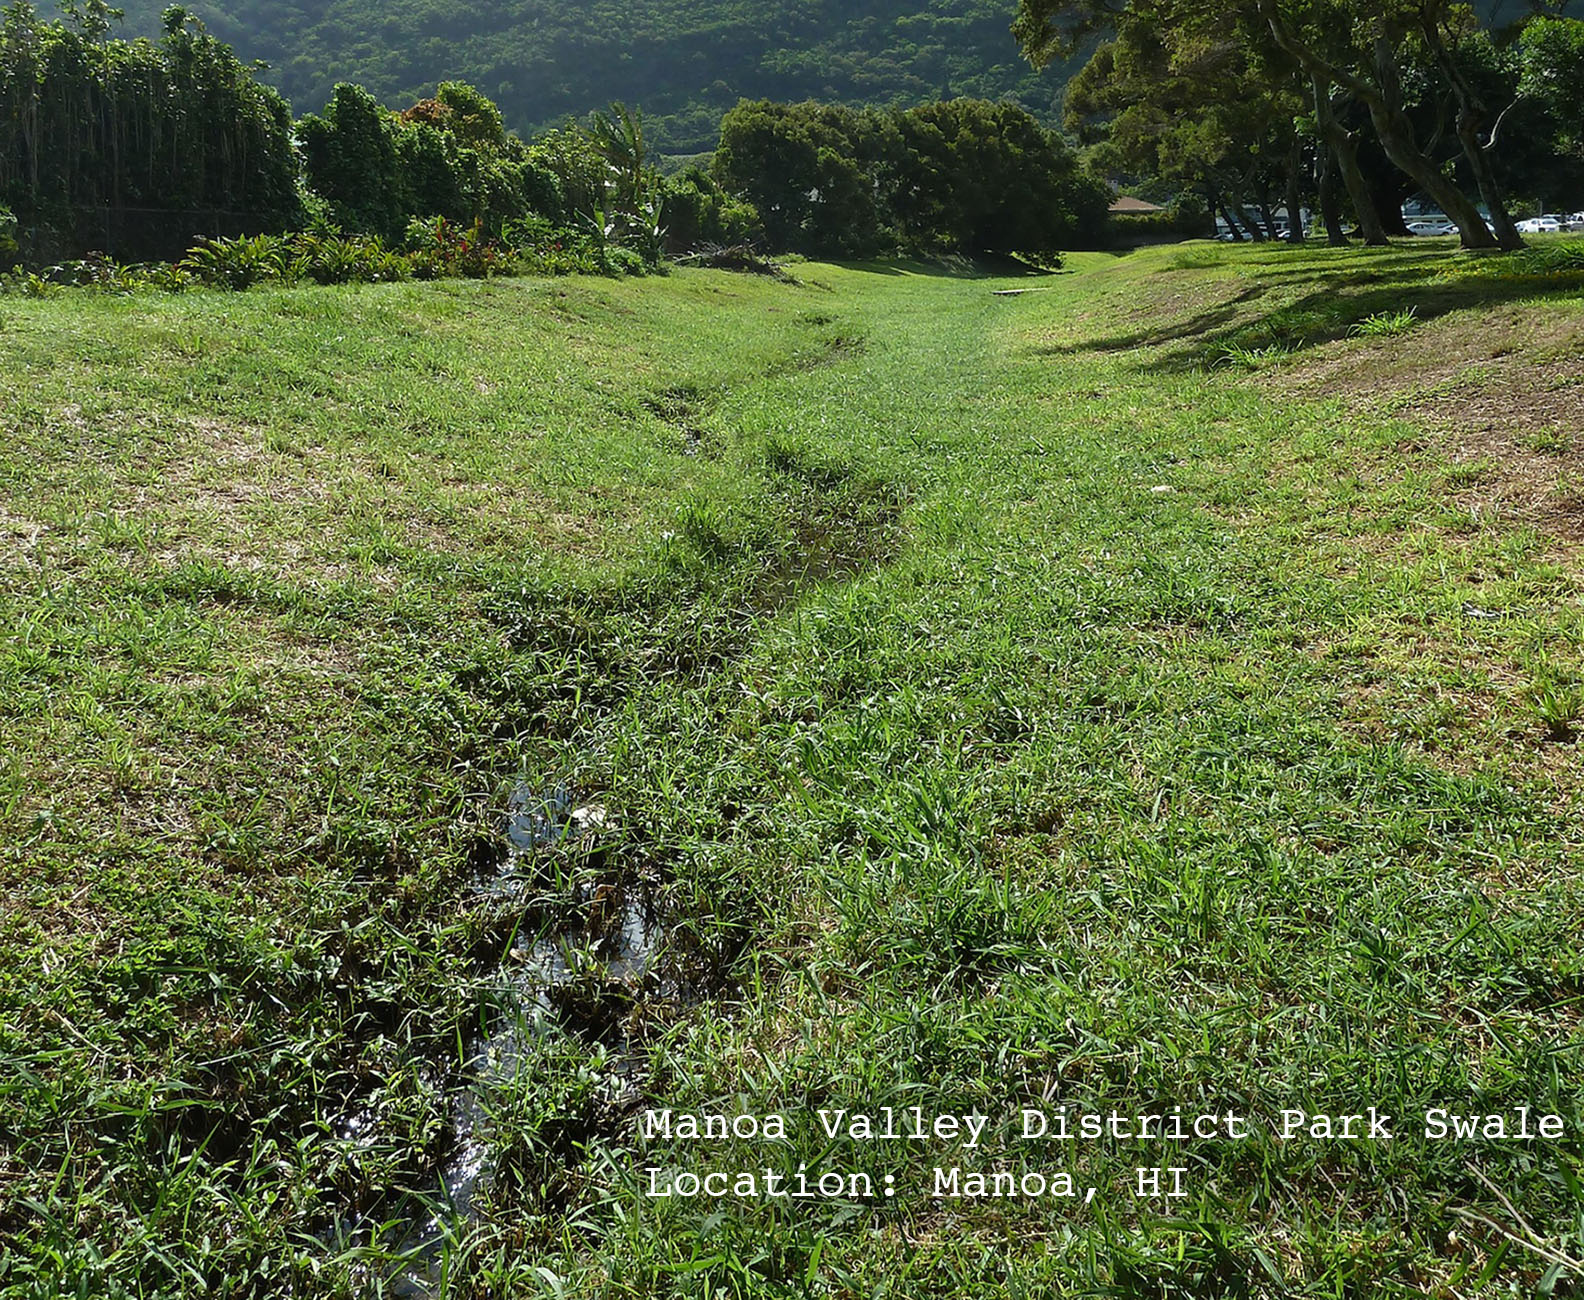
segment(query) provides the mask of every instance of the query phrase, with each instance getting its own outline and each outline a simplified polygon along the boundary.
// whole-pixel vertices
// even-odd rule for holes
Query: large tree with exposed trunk
[[[1077,47],[1085,38],[1139,16],[1170,27],[1236,33],[1254,49],[1270,45],[1308,75],[1317,124],[1346,180],[1367,239],[1378,243],[1385,235],[1367,216],[1370,210],[1356,159],[1357,142],[1341,127],[1332,96],[1340,91],[1367,108],[1370,125],[1385,154],[1457,223],[1465,248],[1516,247],[1522,243],[1507,214],[1490,156],[1492,118],[1458,56],[1474,21],[1470,12],[1452,0],[1021,0],[1014,30],[1027,57],[1038,66]],[[1494,233],[1471,199],[1452,181],[1419,138],[1404,86],[1404,68],[1424,64],[1436,70],[1457,103],[1457,136],[1470,170],[1492,214]]]

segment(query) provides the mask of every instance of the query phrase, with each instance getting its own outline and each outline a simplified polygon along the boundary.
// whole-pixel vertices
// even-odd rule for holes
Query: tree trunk
[[[1479,138],[1488,114],[1442,39],[1438,23],[1427,15],[1421,25],[1426,43],[1452,89],[1457,104],[1456,133],[1477,185],[1491,215],[1491,222],[1498,242],[1503,249],[1511,251],[1525,246],[1507,208],[1489,156],[1490,146]]]
[[[1491,214],[1491,222],[1501,249],[1511,251],[1523,248],[1525,244],[1507,208],[1486,148],[1480,139],[1481,122],[1478,117],[1461,108],[1458,115],[1457,133],[1482,196]]]
[[[1305,237],[1301,199],[1300,171],[1302,163],[1301,147],[1295,139],[1290,149],[1287,165],[1285,203],[1288,219],[1288,241],[1295,244],[1302,243]]]
[[[1375,41],[1374,58],[1379,93],[1368,97],[1366,102],[1382,146],[1393,163],[1415,180],[1459,228],[1461,246],[1467,249],[1490,249],[1498,247],[1497,241],[1473,202],[1418,148],[1412,124],[1402,107],[1395,52],[1389,40],[1380,35]]]
[[[1341,123],[1331,99],[1331,83],[1317,73],[1311,79],[1317,122],[1348,193],[1365,246],[1387,246],[1389,241],[1376,203],[1358,161],[1356,138]]]
[[[1268,187],[1262,184],[1258,204],[1267,237],[1273,242],[1279,240],[1277,225],[1275,219]]]
[[[1244,238],[1243,232],[1224,199],[1220,199],[1218,203],[1222,218],[1226,223],[1235,242],[1243,242]]]
[[[1485,249],[1498,247],[1497,241],[1476,207],[1458,187],[1446,178],[1430,159],[1420,152],[1415,144],[1411,124],[1402,112],[1383,107],[1378,110],[1373,103],[1370,107],[1383,148],[1393,163],[1410,176],[1458,227],[1461,245],[1466,249]]]
[[[1402,210],[1405,199],[1417,191],[1414,182],[1398,169],[1378,146],[1378,142],[1371,139],[1368,158],[1361,142],[1359,161],[1385,232],[1389,238],[1410,237]]]
[[[1329,245],[1335,247],[1346,247],[1349,242],[1341,215],[1338,191],[1338,172],[1334,151],[1328,142],[1322,142],[1319,154],[1317,185],[1319,203]]]
[[[1367,105],[1377,135],[1388,157],[1442,207],[1459,227],[1462,246],[1469,249],[1495,248],[1498,243],[1473,204],[1418,147],[1411,120],[1403,109],[1399,70],[1394,43],[1383,30],[1375,35],[1372,52],[1374,83],[1332,63],[1295,35],[1281,16],[1274,0],[1258,0],[1258,7],[1278,45],[1302,64],[1314,76],[1320,76],[1351,91]]]
[[[1255,243],[1265,242],[1265,236],[1260,224],[1251,214],[1240,198],[1232,202],[1232,209],[1249,237]]]
[[[1525,240],[1517,231],[1491,164],[1491,147],[1478,137],[1486,122],[1486,109],[1441,37],[1440,25],[1432,14],[1425,13],[1419,25],[1425,41],[1449,87],[1453,87],[1453,97],[1457,102],[1457,141],[1463,149],[1481,196],[1491,211],[1491,224],[1495,229],[1495,237],[1504,250],[1522,249]]]

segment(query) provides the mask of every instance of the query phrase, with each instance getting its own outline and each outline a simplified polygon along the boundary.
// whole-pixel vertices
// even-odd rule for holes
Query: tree
[[[612,104],[609,115],[596,111],[590,118],[589,138],[594,148],[606,162],[616,191],[615,199],[619,206],[635,209],[650,186],[648,150],[645,142],[641,114],[618,102]]]
[[[881,250],[895,235],[884,228],[882,196],[894,186],[901,145],[892,119],[876,112],[810,102],[796,105],[744,101],[725,116],[712,170],[723,186],[752,204],[759,213],[768,239],[779,249],[843,256],[867,256]]]
[[[1554,195],[1561,188],[1572,194],[1577,206],[1584,207],[1584,21],[1541,16],[1525,24],[1514,46],[1517,101],[1508,111],[1521,119],[1514,126],[1519,140],[1539,144],[1537,160],[1545,170],[1533,172],[1533,185]],[[1503,153],[1513,154],[1510,134]],[[1499,118],[1492,136],[1502,129],[1503,119]]]
[[[1464,248],[1496,248],[1498,241],[1475,206],[1422,149],[1405,102],[1401,53],[1411,34],[1441,21],[1439,14],[1431,18],[1410,0],[1348,0],[1256,0],[1257,10],[1278,45],[1300,62],[1310,74],[1347,90],[1368,108],[1378,139],[1393,163],[1410,176],[1456,222]],[[1502,246],[1522,246],[1514,229],[1500,234]],[[1425,0],[1428,6],[1444,10],[1443,0]]]
[[[1302,109],[1301,84],[1290,62],[1227,28],[1183,21],[1182,6],[1169,3],[1138,3],[1117,17],[1111,39],[1101,43],[1068,87],[1065,101],[1066,125],[1097,146],[1097,158],[1116,171],[1155,178],[1205,191],[1209,207],[1224,210],[1234,230],[1245,229],[1260,239],[1272,229],[1270,192],[1284,190],[1291,237],[1301,237],[1300,203],[1306,145],[1295,124]],[[1266,215],[1264,232],[1245,207],[1251,197]]]
[[[702,244],[734,245],[749,242],[760,232],[760,218],[751,205],[730,195],[706,171],[695,164],[664,184],[662,217],[670,247],[678,251],[690,249]]]
[[[940,247],[961,251],[1050,255],[1077,242],[1094,244],[1100,239],[1109,197],[1102,183],[1082,171],[1064,142],[1015,105],[961,99],[920,106],[898,116],[902,150],[898,181],[892,201],[898,232],[912,248]]]
[[[337,85],[323,114],[306,116],[298,123],[297,132],[310,186],[332,204],[337,220],[348,227],[393,237],[405,225],[406,213],[396,142],[396,128],[391,116],[364,88],[344,83]]]
[[[1078,42],[1111,24],[1124,25],[1130,17],[1145,14],[1163,30],[1234,31],[1254,56],[1267,41],[1307,75],[1317,127],[1328,143],[1363,220],[1368,209],[1353,140],[1342,130],[1333,96],[1338,89],[1365,107],[1374,133],[1389,158],[1456,221],[1465,247],[1514,246],[1518,236],[1503,219],[1500,189],[1487,163],[1488,143],[1478,137],[1486,113],[1454,54],[1453,35],[1467,29],[1467,12],[1448,0],[1022,0],[1014,27],[1026,56],[1037,66],[1075,48]],[[1492,208],[1499,230],[1494,236],[1470,199],[1450,180],[1418,136],[1403,76],[1422,48],[1459,103],[1459,136],[1470,168]]]
[[[167,11],[164,35],[158,44],[110,39],[114,10],[97,0],[69,8],[70,23],[41,21],[31,5],[20,1],[8,5],[0,22],[0,200],[9,205],[43,244],[108,246],[143,256],[213,220],[265,229],[280,228],[297,217],[297,167],[291,144],[289,112],[278,94],[260,85],[229,49],[177,7]],[[133,225],[139,209],[164,209],[162,220]]]
[[[465,224],[478,219],[489,233],[498,235],[509,221],[532,213],[555,221],[565,218],[564,194],[555,176],[533,159],[528,148],[504,128],[498,106],[476,89],[459,82],[444,82],[433,98],[421,100],[396,116],[394,134],[400,201],[405,216],[444,216]]]
[[[477,89],[463,82],[451,80],[440,82],[435,99],[447,112],[445,128],[461,146],[495,152],[507,150],[508,138],[502,115],[497,105]]]
[[[1017,106],[958,98],[890,114],[818,104],[743,103],[725,117],[713,171],[721,187],[753,204],[774,247],[828,256],[867,256],[882,250],[1004,252],[1049,255],[1077,243],[1100,243],[1109,200],[1104,186],[1081,168],[1066,144]]]

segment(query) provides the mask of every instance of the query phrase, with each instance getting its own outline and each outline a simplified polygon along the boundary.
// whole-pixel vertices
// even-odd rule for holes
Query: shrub
[[[1584,273],[1584,241],[1565,241],[1526,249],[1514,257],[1522,272],[1527,274],[1544,275],[1567,275]]]
[[[524,252],[536,249],[556,238],[558,233],[554,225],[548,218],[534,214],[508,221],[503,229],[502,242],[514,252]]]
[[[1350,330],[1354,335],[1364,337],[1390,337],[1407,333],[1418,323],[1415,306],[1405,310],[1390,312],[1375,313],[1355,323]]]
[[[189,271],[178,265],[166,263],[155,263],[144,269],[144,279],[148,287],[169,292],[182,292],[194,283],[194,278]]]
[[[5,291],[36,297],[50,296],[68,287],[107,293],[130,293],[150,288],[179,292],[193,283],[193,278],[186,270],[167,264],[128,265],[119,263],[102,253],[91,253],[85,257],[53,265],[34,272],[18,272],[5,276],[0,282]]]
[[[641,276],[648,273],[650,265],[640,253],[633,249],[613,245],[605,250],[605,265],[608,274]]]
[[[250,237],[206,239],[192,249],[179,265],[205,284],[240,290],[264,281],[279,279],[287,274],[290,262],[287,242],[282,236],[258,235]]]
[[[390,281],[409,278],[412,268],[408,259],[388,251],[379,237],[324,235],[305,233],[292,238],[291,278],[306,277],[322,285],[349,283]]]
[[[674,250],[687,251],[706,246],[736,246],[750,243],[760,232],[761,224],[758,212],[752,204],[728,194],[705,172],[695,165],[663,184],[662,215],[668,245]]]
[[[511,257],[502,246],[485,235],[481,221],[476,219],[471,227],[465,229],[442,216],[425,219],[415,218],[407,225],[406,241],[415,275],[423,279],[454,277],[479,278],[510,273],[513,268]]]
[[[134,268],[123,266],[102,252],[91,252],[81,259],[67,262],[51,269],[53,278],[62,284],[108,292],[129,292],[138,285],[139,277]]]

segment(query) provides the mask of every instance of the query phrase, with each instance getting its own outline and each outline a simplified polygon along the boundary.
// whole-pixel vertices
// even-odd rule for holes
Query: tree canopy
[[[760,214],[767,239],[773,246],[822,255],[863,256],[886,250],[1049,253],[1100,239],[1108,198],[1104,186],[1082,169],[1064,142],[1015,105],[953,99],[894,114],[819,104],[743,103],[724,117],[714,168],[721,185],[749,200]]]
[[[1453,219],[1467,248],[1520,245],[1507,195],[1533,186],[1541,159],[1531,146],[1499,147],[1502,125],[1512,114],[1548,125],[1552,159],[1568,157],[1580,101],[1569,70],[1577,67],[1576,23],[1495,6],[1486,25],[1469,5],[1439,0],[1021,0],[1014,29],[1027,58],[1035,67],[1075,52],[1089,38],[1100,42],[1069,88],[1067,121],[1100,147],[1104,160],[1159,180],[1205,185],[1229,214],[1252,195],[1268,210],[1273,168],[1278,169],[1295,238],[1303,196],[1316,190],[1333,241],[1342,238],[1337,178],[1343,179],[1355,218],[1368,241],[1380,243],[1396,213],[1382,212],[1364,162],[1377,154]]]
[[[295,219],[298,202],[289,110],[279,93],[260,84],[225,44],[212,37],[181,8],[167,9],[158,42],[109,40],[111,12],[101,0],[80,6],[71,22],[43,20],[26,0],[15,0],[0,17],[0,199],[25,222],[44,217],[66,232],[99,221],[101,210],[210,210],[267,225],[282,225]]]

